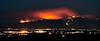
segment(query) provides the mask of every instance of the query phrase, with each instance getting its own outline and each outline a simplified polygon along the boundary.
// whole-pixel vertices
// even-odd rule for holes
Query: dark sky
[[[99,1],[97,0],[0,0],[0,24],[9,23],[16,23],[18,17],[22,16],[23,14],[23,16],[26,15],[27,12],[38,10],[43,9],[55,8],[66,7],[70,8],[74,10],[80,14],[94,14],[99,16],[100,15],[99,12]]]

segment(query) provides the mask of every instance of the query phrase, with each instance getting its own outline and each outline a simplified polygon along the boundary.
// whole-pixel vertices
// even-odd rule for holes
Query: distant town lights
[[[28,31],[22,30],[24,31],[20,31],[19,33],[30,33]]]
[[[70,24],[66,23],[67,26]]]
[[[36,33],[46,33],[48,31],[44,31],[41,30],[37,31],[33,31]]]

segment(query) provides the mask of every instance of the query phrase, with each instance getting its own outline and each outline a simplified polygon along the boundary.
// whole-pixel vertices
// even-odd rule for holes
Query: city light
[[[67,26],[70,24],[66,23]]]
[[[28,31],[24,30],[23,30],[18,33],[30,33]]]
[[[20,34],[18,34],[24,36],[28,34],[22,33]]]
[[[33,31],[36,33],[46,33],[48,31],[44,31],[41,30],[37,31]]]
[[[51,34],[53,33],[48,33]]]

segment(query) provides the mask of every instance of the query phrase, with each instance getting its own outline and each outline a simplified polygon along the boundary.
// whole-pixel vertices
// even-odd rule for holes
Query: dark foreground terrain
[[[93,34],[90,35],[86,34],[88,35],[84,34],[73,34],[69,35],[71,34],[66,35],[62,36],[64,35],[59,35],[55,34],[57,35],[52,35],[40,34],[33,34],[35,35],[31,34],[30,35],[24,36],[19,36],[21,35],[17,36],[0,36],[0,40],[8,40],[6,41],[11,40],[19,40],[24,41],[37,40],[96,40],[100,39],[99,37],[99,33],[98,35],[91,35]]]

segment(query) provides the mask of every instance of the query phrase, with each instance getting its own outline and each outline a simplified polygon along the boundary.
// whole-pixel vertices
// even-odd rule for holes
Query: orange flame
[[[59,19],[61,17],[51,14],[40,14],[40,16],[38,17],[45,19]]]
[[[27,19],[23,20],[20,20],[20,24],[21,23],[31,22]]]
[[[64,17],[65,16],[69,17],[70,16],[76,16],[77,14],[71,10],[67,8],[58,8],[56,9],[52,9],[46,10],[42,10],[35,12],[34,12],[33,16],[38,17],[36,18],[47,19],[60,19]]]

